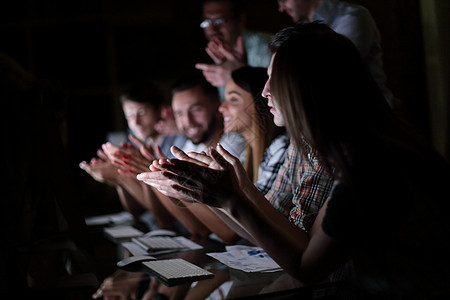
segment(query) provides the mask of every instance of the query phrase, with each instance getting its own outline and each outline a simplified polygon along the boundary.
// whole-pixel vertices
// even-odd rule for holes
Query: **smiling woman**
[[[224,129],[226,133],[233,132],[239,132],[248,140],[252,135],[251,129],[252,117],[254,111],[253,96],[235,83],[234,80],[230,80],[227,86],[225,94],[225,102],[220,106],[219,110],[222,114],[224,119]]]
[[[268,78],[267,69],[247,66],[236,70],[231,73],[231,78],[226,86],[225,95],[225,100],[218,109],[224,117],[224,129],[226,133],[237,132],[243,135],[247,144],[247,155],[245,161],[245,168],[250,178],[257,183],[259,173],[259,169],[265,150],[273,143],[282,149],[286,149],[288,140],[284,134],[284,128],[275,125],[267,104],[267,100],[261,96],[261,92]],[[283,159],[282,155],[277,159]],[[273,153],[278,151],[272,149]]]
[[[261,92],[268,77],[267,69],[247,66],[231,72],[231,78],[226,87],[226,98],[217,112],[221,133],[223,128],[225,132],[224,136],[231,135],[243,136],[245,140],[246,150],[238,152],[239,159],[245,163],[245,174],[261,193],[266,194],[270,189],[278,175],[278,171],[284,163],[286,151],[290,142],[284,128],[275,126],[273,119],[266,101],[262,96]],[[207,109],[211,104],[198,85],[189,89],[183,88],[176,88],[172,101],[175,117],[179,126],[192,141],[193,137],[200,136],[201,128],[207,128]],[[252,237],[231,221],[227,224],[218,216],[221,212],[212,210],[205,205],[190,203],[186,207],[214,233],[222,239],[227,244],[234,243],[239,236],[253,242]],[[173,147],[172,152],[176,158],[188,157],[184,152],[200,159],[206,159],[197,148],[193,150],[185,145],[182,150]],[[158,180],[147,180],[148,172],[138,174],[138,179],[157,189],[166,196],[172,197]],[[192,110],[200,109],[200,119]],[[217,145],[217,138],[214,143],[209,143],[208,147]],[[217,95],[215,103],[220,104]],[[225,122],[222,128],[222,115]],[[201,82],[206,82],[202,78]],[[243,155],[246,159],[241,159]]]
[[[220,146],[210,151],[210,158],[221,167],[206,166],[187,160],[160,161],[157,171],[140,174],[140,179],[165,179],[167,190],[185,201],[198,201],[224,211],[240,224],[249,234],[283,269],[306,285],[315,285],[338,275],[347,284],[341,286],[346,297],[339,299],[384,299],[445,299],[449,297],[450,264],[448,257],[450,246],[450,226],[446,214],[449,208],[447,187],[450,181],[450,164],[413,128],[392,111],[354,44],[347,38],[323,23],[299,24],[278,31],[270,45],[275,56],[272,62],[270,85],[271,101],[277,105],[294,145],[301,156],[300,162],[294,166],[302,176],[301,183],[309,179],[302,165],[315,155],[318,165],[317,169],[324,168],[331,173],[334,181],[326,203],[314,202],[312,228],[307,228],[284,217],[251,183],[239,161]],[[293,197],[293,212],[309,213],[313,187],[299,184],[299,190],[309,198]],[[275,184],[276,189],[284,188]]]

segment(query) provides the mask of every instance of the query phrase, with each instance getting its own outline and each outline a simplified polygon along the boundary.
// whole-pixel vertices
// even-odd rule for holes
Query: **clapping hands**
[[[186,154],[176,147],[172,147],[172,152],[177,159],[165,159],[154,161],[150,168],[151,172],[140,173],[137,178],[145,183],[154,187],[167,196],[176,198],[183,201],[190,202],[198,202],[206,204],[210,206],[225,208],[231,206],[244,186],[252,184],[238,158],[234,157],[229,153],[219,144],[216,149],[210,149],[210,154],[202,153],[192,153]]]
[[[155,145],[156,153],[155,153],[153,145],[146,145],[141,141],[132,135],[129,135],[129,139],[135,144],[129,143],[124,143],[119,147],[113,145],[109,143],[102,145],[102,148],[112,162],[118,169],[120,173],[129,175],[134,178],[137,174],[148,171],[150,166],[155,159],[162,158],[166,158],[164,154],[163,154],[159,145]]]
[[[204,76],[208,82],[217,87],[220,86],[225,86],[231,77],[231,72],[243,66],[247,65],[247,56],[241,35],[236,40],[236,48],[234,48],[230,45],[223,42],[219,39],[217,37],[209,42],[205,50],[214,62],[216,64],[203,64],[199,63],[195,65],[196,68],[202,70]]]
[[[113,165],[111,161],[108,157],[102,150],[97,150],[97,157],[92,158],[89,162],[83,161],[78,166],[85,171],[93,178],[97,181],[102,183],[106,183],[112,186],[118,185],[117,179],[116,181],[117,168]]]

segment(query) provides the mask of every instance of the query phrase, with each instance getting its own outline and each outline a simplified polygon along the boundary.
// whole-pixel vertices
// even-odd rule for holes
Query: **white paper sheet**
[[[226,246],[226,252],[220,252],[208,253],[206,254],[216,259],[229,267],[247,272],[274,272],[282,270],[280,266],[260,247],[253,247],[237,245],[235,246]]]

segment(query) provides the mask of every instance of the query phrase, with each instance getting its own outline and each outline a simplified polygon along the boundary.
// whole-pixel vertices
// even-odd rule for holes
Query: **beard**
[[[201,135],[202,136],[190,138],[193,144],[196,145],[203,143],[204,143],[209,140],[214,133],[216,129],[218,122],[217,118],[213,117],[208,124],[207,130]]]
[[[205,132],[202,136],[198,137],[191,138],[191,142],[195,145],[197,145],[203,143],[207,141],[209,137],[209,133]]]

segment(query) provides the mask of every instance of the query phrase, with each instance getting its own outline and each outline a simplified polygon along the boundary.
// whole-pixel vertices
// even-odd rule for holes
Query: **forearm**
[[[120,175],[120,176],[117,181],[119,186],[121,187],[128,192],[129,196],[130,195],[137,200],[143,205],[144,204],[143,197],[143,191],[140,182],[136,179],[129,177],[125,175]]]
[[[309,238],[308,234],[292,223],[284,216],[280,213],[261,195],[255,194],[251,200],[240,192],[237,200],[233,202],[233,205],[227,209],[228,213],[240,223],[250,234],[255,240],[258,245],[265,249],[268,254],[285,270],[289,273],[296,275],[300,271],[302,255],[307,247],[309,242]]]
[[[318,283],[325,279],[338,268],[344,264],[352,256],[352,250],[340,241],[329,236],[324,232],[321,225],[327,209],[327,201],[320,210],[311,229],[308,233],[289,221],[284,215],[279,212],[259,193],[247,193],[237,192],[235,201],[229,201],[230,205],[226,209],[255,239],[258,246],[264,248],[269,255],[288,273],[305,284]]]
[[[150,210],[149,203],[145,201],[145,196],[142,183],[137,180],[133,178],[124,175],[120,175],[117,180],[118,184],[116,187],[120,200],[124,208],[135,216],[138,216],[146,209]]]
[[[156,189],[152,188],[153,191],[160,201],[171,214],[186,227],[190,234],[194,235],[207,236],[210,234],[210,230],[204,225],[186,208],[182,202],[168,197],[164,195]]]
[[[230,227],[216,214],[207,206],[203,204],[195,203],[190,203],[185,205],[192,213],[195,216],[212,232],[222,239],[226,244],[233,244],[238,240],[239,236],[234,230]]]
[[[116,188],[121,204],[124,209],[129,212],[134,216],[137,217],[142,213],[144,209],[142,205],[135,200],[126,189],[119,185],[117,185]]]
[[[148,203],[146,207],[148,206],[155,217],[157,222],[161,228],[173,230],[173,221],[174,219],[172,215],[160,201],[156,195],[151,187],[141,182],[142,187],[144,196],[144,202]]]
[[[250,233],[234,218],[225,210],[218,208],[213,207],[209,207],[216,215],[232,229],[236,233],[241,237],[247,240],[251,243],[255,245],[258,245],[258,243]]]
[[[125,175],[122,175],[120,179],[119,184],[122,188],[128,192],[129,196],[137,202],[147,210],[152,210],[150,196],[147,190],[147,185],[136,179]]]

